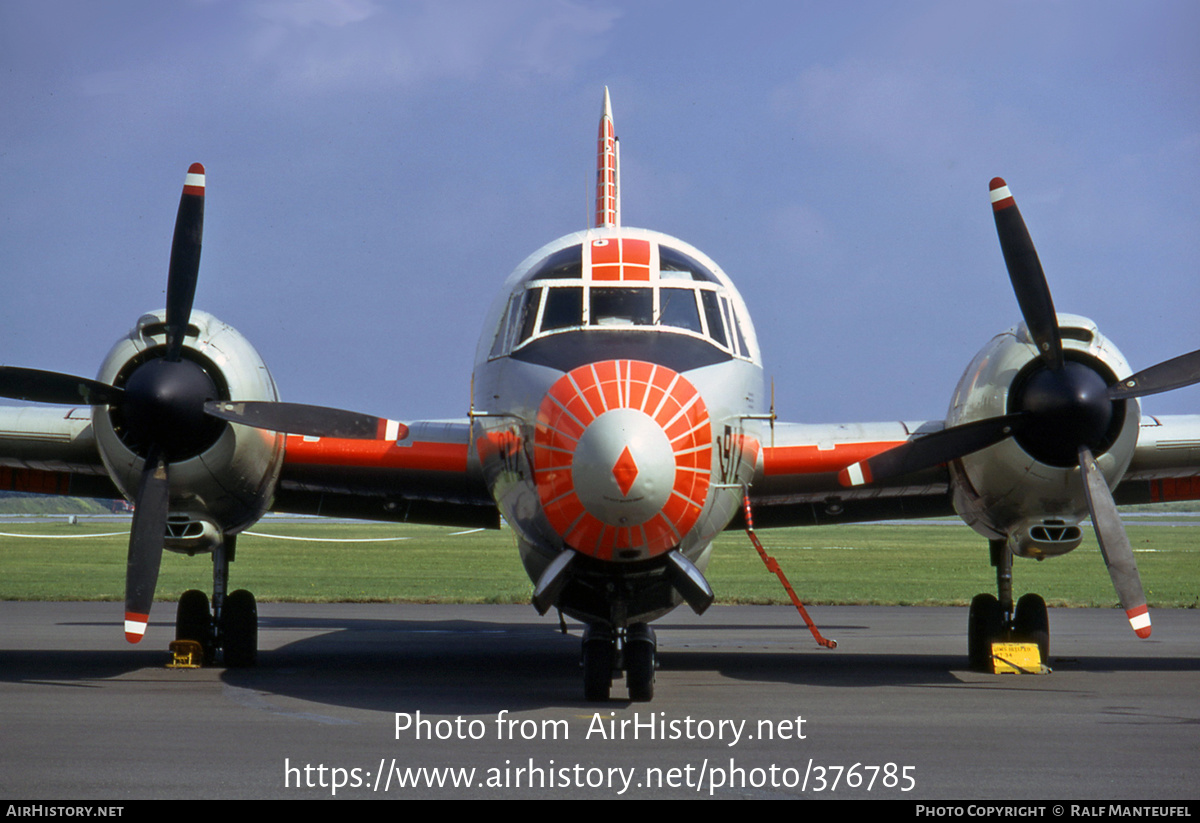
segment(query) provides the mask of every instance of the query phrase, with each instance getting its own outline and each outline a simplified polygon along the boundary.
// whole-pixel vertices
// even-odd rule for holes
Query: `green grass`
[[[318,521],[278,522],[267,520],[251,531],[315,539],[314,543],[241,535],[230,577],[230,588],[249,588],[260,601],[526,603],[533,588],[523,572],[511,531],[462,532],[454,529],[404,525]],[[965,605],[975,593],[996,590],[985,541],[965,526],[922,524],[917,522],[759,531],[767,551],[777,559],[803,601],[815,604]],[[36,539],[0,536],[0,600],[120,600],[123,595],[127,535],[71,539]],[[1191,527],[1146,526],[1131,522],[1128,528],[1150,604],[1154,607],[1197,607],[1200,578],[1200,522]],[[1114,606],[1116,598],[1094,539],[1089,535],[1081,547],[1068,555],[1040,563],[1016,558],[1014,572],[1016,594],[1037,590],[1051,605]],[[721,603],[786,603],[786,592],[765,567],[743,532],[727,532],[718,539],[707,575]],[[186,557],[167,552],[164,556],[157,599],[173,600],[189,587],[211,591],[211,563],[207,556]],[[43,522],[0,524],[0,532],[64,536],[126,531],[129,523],[97,523],[83,520],[77,525]],[[381,543],[336,541],[406,537]]]
[[[995,573],[989,562],[987,542],[966,526],[917,524],[858,524],[807,529],[762,530],[757,533],[769,555],[775,557],[803,601],[818,604],[967,605],[977,592],[996,592]],[[1131,523],[1127,526],[1149,603],[1156,607],[1200,607],[1200,521],[1193,527],[1148,526]],[[1042,561],[1014,558],[1014,593],[1039,592],[1053,606],[1116,606],[1117,599],[1093,534],[1089,530],[1082,545],[1067,555]],[[708,576],[722,601],[729,602],[780,602],[785,594],[778,582],[764,588],[765,567],[743,536],[728,532],[719,539]]]

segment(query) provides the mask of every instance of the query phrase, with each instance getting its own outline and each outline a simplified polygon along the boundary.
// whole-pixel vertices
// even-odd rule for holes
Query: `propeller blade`
[[[168,274],[166,315],[167,337],[167,360],[176,361],[180,358],[184,339],[192,308],[198,276],[203,230],[205,184],[205,170],[201,163],[192,163],[186,176],[176,220]]]
[[[1168,391],[1200,382],[1200,349],[1147,368],[1109,387],[1108,396],[1112,401],[1145,396]]]
[[[1014,434],[1027,416],[1023,413],[1015,413],[964,424],[922,436],[843,469],[839,474],[839,483],[848,487],[878,482],[930,468],[964,456],[994,444]]]
[[[1059,371],[1064,361],[1060,334],[1053,302],[1035,247],[1009,188],[1002,178],[996,177],[990,183],[991,199],[998,236],[1012,285],[1028,330],[1048,367]]]
[[[131,643],[140,642],[146,630],[160,567],[169,502],[168,464],[159,447],[153,447],[146,459],[136,497],[127,560],[125,611],[125,637]]]
[[[355,439],[404,440],[408,435],[408,428],[401,423],[360,413],[325,407],[289,403],[269,402],[208,401],[204,407],[206,413],[219,419],[267,430],[316,437]]]
[[[123,396],[123,390],[98,381],[65,374],[24,368],[0,366],[0,396],[43,403],[71,405],[114,405],[119,403]]]
[[[1084,487],[1093,524],[1103,556],[1119,598],[1134,631],[1142,639],[1151,635],[1151,620],[1132,549],[1109,488],[1090,450],[1085,445],[1079,448],[1079,461],[1084,480]]]

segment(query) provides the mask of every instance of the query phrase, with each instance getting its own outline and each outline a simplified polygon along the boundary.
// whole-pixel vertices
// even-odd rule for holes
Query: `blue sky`
[[[1200,6],[1193,2],[674,2],[272,0],[106,3],[3,0],[0,9],[0,255],[4,262],[0,362],[93,376],[108,348],[144,311],[162,307],[171,232],[184,172],[194,160],[209,170],[205,244],[196,304],[235,326],[261,351],[287,400],[334,405],[402,419],[464,416],[479,324],[498,287],[516,264],[544,242],[587,225],[601,90],[609,85],[622,147],[623,222],[674,234],[708,252],[738,284],[753,316],[782,419],[811,422],[941,418],[963,368],[991,336],[1019,321],[988,208],[988,180],[1006,177],[1036,241],[1059,309],[1090,316],[1138,369],[1200,346]],[[1149,412],[1200,413],[1200,388],[1145,400]]]

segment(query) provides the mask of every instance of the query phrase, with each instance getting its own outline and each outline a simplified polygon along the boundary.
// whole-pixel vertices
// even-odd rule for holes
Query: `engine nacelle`
[[[1079,524],[1089,514],[1076,454],[1077,438],[1087,443],[1110,487],[1115,486],[1130,465],[1137,439],[1141,408],[1136,400],[1110,401],[1096,397],[1105,387],[1132,374],[1127,361],[1090,319],[1068,314],[1058,314],[1066,367],[1082,375],[1080,394],[1091,394],[1059,418],[1040,411],[1042,385],[1046,368],[1024,323],[997,336],[977,354],[958,384],[946,420],[947,427],[1038,408],[1038,425],[950,464],[954,506],[964,521],[987,539],[1006,539],[1014,554],[1036,558],[1067,553],[1081,543],[1082,533]]]
[[[170,434],[170,509],[165,547],[187,553],[210,550],[227,534],[237,533],[255,523],[269,507],[282,465],[284,435],[227,423],[197,412],[195,424]],[[240,333],[206,312],[192,310],[179,369],[186,374],[187,388],[202,407],[203,399],[278,401],[277,387],[260,355]],[[99,453],[114,482],[126,497],[134,500],[148,447],[137,434],[155,421],[130,419],[137,411],[111,407],[98,407],[92,417]],[[97,379],[125,389],[145,370],[159,367],[166,349],[165,311],[142,315],[134,329],[116,343],[102,364]]]

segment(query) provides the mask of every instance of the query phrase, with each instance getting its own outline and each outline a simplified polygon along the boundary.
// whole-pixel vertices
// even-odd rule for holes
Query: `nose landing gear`
[[[636,702],[652,701],[657,663],[657,644],[655,632],[647,623],[637,623],[615,631],[607,624],[590,624],[585,632],[582,643],[582,659],[585,699],[590,702],[601,702],[609,700],[614,672],[624,671],[630,700]]]

